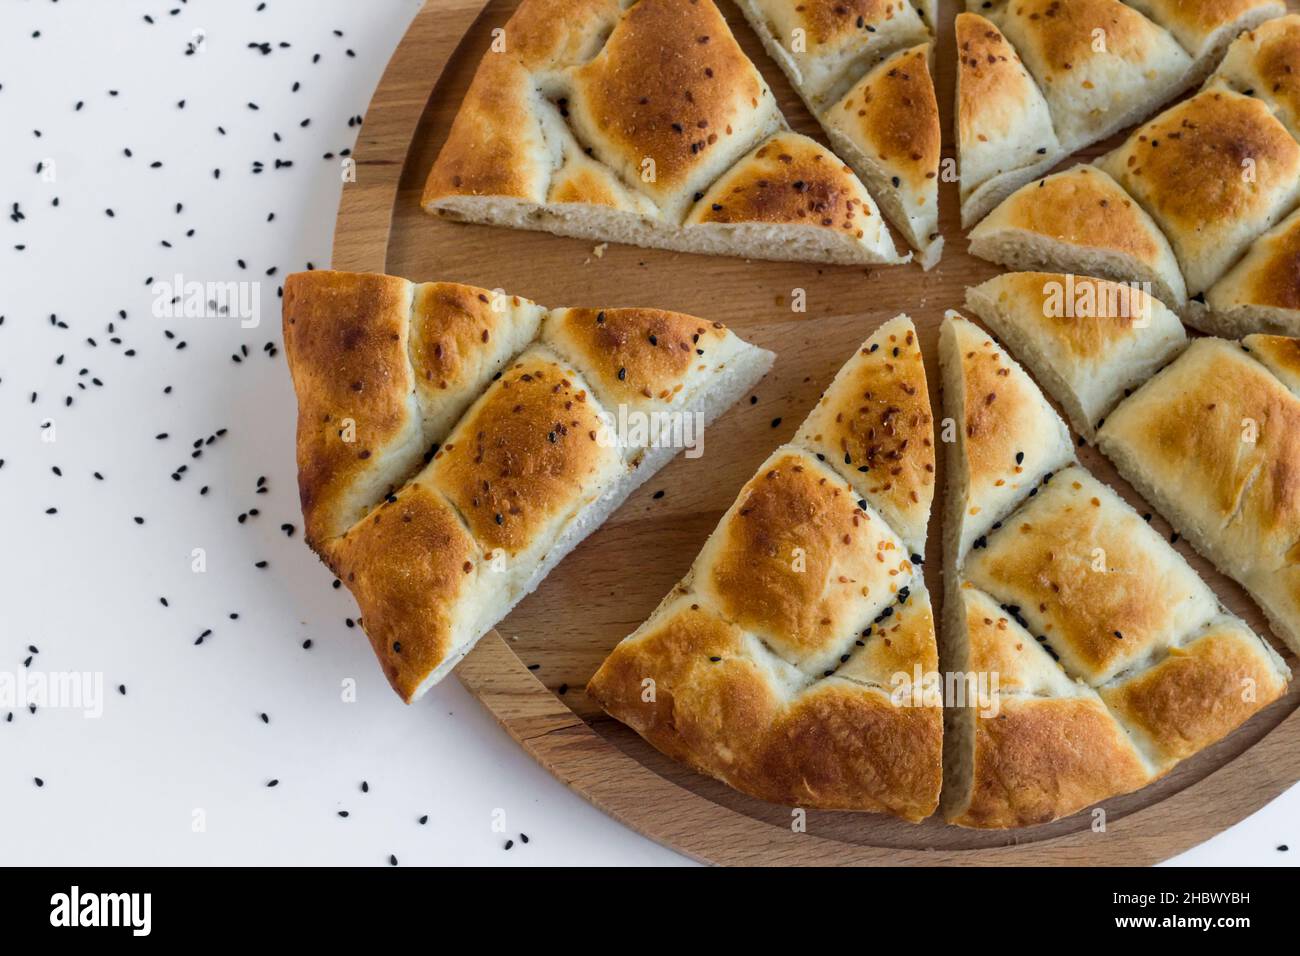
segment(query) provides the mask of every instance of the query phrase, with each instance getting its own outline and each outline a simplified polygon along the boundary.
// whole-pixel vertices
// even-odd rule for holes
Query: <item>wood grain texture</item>
[[[936,817],[916,826],[874,815],[809,811],[804,832],[793,832],[791,809],[755,801],[669,761],[596,707],[581,689],[611,648],[645,619],[686,569],[743,482],[776,445],[787,440],[855,346],[883,321],[905,310],[919,327],[936,412],[939,408],[936,334],[945,309],[962,307],[965,288],[997,273],[997,267],[969,256],[959,225],[956,183],[941,183],[941,227],[948,241],[943,262],[929,274],[914,266],[868,269],[716,258],[612,245],[599,256],[588,241],[442,221],[424,214],[417,205],[423,182],[494,28],[504,25],[517,0],[427,0],[395,54],[371,102],[356,150],[357,182],[345,186],[336,227],[334,268],[390,272],[417,280],[446,279],[505,289],[551,305],[646,306],[674,309],[725,322],[742,336],[779,354],[775,368],[752,394],[708,429],[702,459],[675,459],[565,560],[538,589],[463,661],[456,674],[523,747],[560,779],[614,817],[652,838],[703,861],[732,864],[1136,865],[1153,863],[1196,845],[1260,808],[1300,777],[1300,685],[1234,735],[1180,765],[1169,777],[1137,793],[1104,802],[1105,832],[1094,832],[1091,812],[1023,831],[982,832],[949,827]],[[719,3],[743,47],[762,71],[794,127],[825,142],[821,132],[732,5]],[[1181,540],[1176,546],[1234,612],[1268,635],[1263,615],[1238,585],[1216,572]],[[936,67],[942,114],[952,116],[955,51],[950,27],[957,4],[942,3]],[[1080,449],[1081,461],[1143,512],[1151,510],[1094,449]],[[942,596],[938,520],[925,554],[927,580],[936,601]],[[1062,164],[1097,155],[1119,142],[1118,136]],[[806,312],[790,310],[798,289],[806,294]]]

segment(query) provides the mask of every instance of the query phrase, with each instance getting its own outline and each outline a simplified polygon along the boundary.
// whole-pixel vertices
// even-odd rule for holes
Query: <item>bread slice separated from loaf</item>
[[[1193,59],[1188,78],[1191,84],[1199,82],[1220,63],[1228,47],[1242,32],[1286,13],[1286,4],[1281,0],[1177,0],[1124,0],[1129,4],[1169,31]]]
[[[523,298],[448,282],[415,284],[397,277],[339,272],[306,272],[288,276],[283,297],[284,341],[299,403],[297,452],[300,494],[308,543],[352,592],[361,610],[361,623],[393,689],[409,703],[442,678],[470,648],[637,487],[675,455],[683,438],[724,411],[767,371],[774,355],[739,339],[722,325],[682,314],[648,309],[547,309]],[[645,428],[618,428],[633,419]]]
[[[962,224],[965,229],[981,219],[1010,193],[1055,165],[1065,153],[1053,128],[1048,104],[1014,48],[992,22],[974,12],[962,12],[956,17],[955,28],[959,62],[957,74],[955,132],[959,168]]]
[[[1181,270],[1167,239],[1144,209],[1105,172],[1091,165],[1080,165],[1027,184],[1006,199],[970,232],[970,253],[1012,269],[1066,272],[1147,284],[1154,295],[1177,310],[1186,305],[1186,291]]]
[[[1264,23],[1240,35],[1229,47],[1211,83],[1222,83],[1244,94],[1258,97],[1265,101],[1294,137],[1300,140],[1300,69],[1300,14],[1290,14]]]
[[[1295,491],[1295,476],[1300,474],[1300,397],[1295,393],[1300,342],[1273,336],[1249,336],[1243,344],[1213,337],[1195,339],[1176,360],[1111,412],[1098,435],[1099,446],[1129,482],[1151,501],[1181,534],[1224,573],[1240,582],[1262,607],[1276,633],[1300,654],[1300,496]]]
[[[1296,211],[1255,241],[1242,259],[1211,287],[1204,297],[1204,303],[1195,303],[1183,314],[1186,321],[1200,330],[1227,337],[1236,337],[1251,332],[1266,332],[1292,336],[1300,334],[1300,212]]]
[[[920,349],[911,320],[901,315],[878,329],[842,368],[791,442],[778,448],[741,490],[687,573],[645,624],[617,645],[590,681],[587,692],[607,711],[661,751],[749,795],[801,807],[886,812],[916,822],[937,807],[941,781],[942,700],[935,686],[937,655],[930,602],[921,571],[922,551],[934,488],[933,425]]]
[[[1300,146],[1262,101],[1218,85],[1207,88],[1137,128],[1122,145],[1097,161],[1099,166],[1113,177],[1146,210],[1168,238],[1181,266],[1189,297],[1205,292],[1231,267],[1253,241],[1294,208],[1300,199]]]
[[[1062,405],[1075,429],[1091,440],[1101,420],[1130,392],[1148,380],[1186,345],[1186,335],[1178,316],[1137,286],[1072,274],[1021,272],[1005,273],[967,290],[966,306],[1021,358],[1048,392]]]
[[[762,76],[745,55],[712,0],[523,0],[502,32],[502,48],[486,52],[424,186],[423,209],[446,218],[552,232],[561,235],[710,254],[851,264],[904,263],[870,195],[852,170],[816,142],[790,130]]]
[[[941,257],[943,241],[938,231],[938,186],[941,128],[932,72],[933,10],[904,0],[872,0],[848,4],[835,0],[738,0],[738,6],[812,114],[820,121],[835,150],[867,184],[888,217],[917,251],[922,268],[930,269]]]
[[[1267,644],[1219,606],[1215,596],[1166,541],[1114,492],[1078,466],[1064,425],[1026,374],[987,333],[953,312],[940,330],[946,414],[954,426],[948,454],[950,520],[945,533],[945,615],[940,664],[948,679],[964,690],[964,699],[949,699],[946,715],[944,811],[949,822],[971,827],[1004,828],[1044,823],[1148,784],[1182,759],[1220,739],[1284,693],[1290,674]]]
[[[1100,140],[1142,118],[1194,82],[1189,76],[1192,60],[1171,34],[1119,0],[1019,0],[994,5],[984,13],[1014,46],[1046,98],[1063,151],[1069,153]]]

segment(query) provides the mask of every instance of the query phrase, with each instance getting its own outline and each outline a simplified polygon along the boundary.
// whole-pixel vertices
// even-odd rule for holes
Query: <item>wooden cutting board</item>
[[[791,809],[759,802],[671,762],[596,707],[582,688],[610,649],[644,620],[684,572],[741,485],[775,446],[788,439],[853,349],[884,320],[907,311],[920,331],[938,418],[937,330],[946,309],[962,307],[965,288],[996,274],[997,267],[969,256],[958,221],[955,183],[940,186],[946,255],[929,274],[914,265],[868,269],[706,257],[610,244],[600,255],[587,240],[441,221],[419,210],[420,190],[494,28],[504,25],[518,0],[427,0],[396,51],[374,95],[355,152],[357,181],[344,184],[332,267],[502,288],[552,306],[653,306],[723,321],[744,338],[778,352],[776,366],[753,392],[707,431],[703,458],[675,460],[636,493],[460,664],[456,673],[519,743],[554,775],[608,813],[656,841],[703,861],[734,864],[1150,864],[1195,845],[1249,815],[1300,778],[1300,682],[1280,701],[1226,740],[1185,762],[1155,786],[1105,803],[1105,830],[1086,812],[1052,824],[1010,832],[980,832],[947,826],[937,817],[914,826],[878,815],[810,811],[804,832],[794,832]],[[824,142],[824,136],[734,6],[719,0],[734,33],[771,85],[793,127]],[[1180,542],[1178,548],[1235,613],[1266,634],[1264,617],[1244,592]],[[955,0],[944,0],[936,62],[941,113],[952,116]],[[941,467],[925,575],[936,602],[942,596],[939,524],[944,481]],[[1150,510],[1093,448],[1080,453],[1084,464],[1143,511]],[[796,289],[806,294],[806,312],[791,311]],[[1091,158],[1114,144],[1108,142],[1086,152]]]

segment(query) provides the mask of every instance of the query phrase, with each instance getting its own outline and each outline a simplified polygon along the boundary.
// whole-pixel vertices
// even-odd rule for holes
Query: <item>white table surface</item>
[[[688,862],[605,817],[534,764],[453,679],[445,681],[413,708],[391,694],[361,633],[346,626],[356,607],[302,544],[293,459],[294,402],[283,354],[267,355],[266,343],[280,344],[278,284],[291,271],[328,265],[341,180],[338,152],[352,145],[371,92],[418,5],[414,0],[0,0],[0,330],[0,682],[41,675],[102,674],[102,717],[66,707],[0,709],[0,864],[388,864],[392,854],[403,864],[678,864]],[[1201,864],[1293,864],[1300,859],[1300,787],[1254,817],[1176,861]],[[191,282],[259,281],[261,325],[245,329],[236,318],[158,318],[149,279],[171,281],[178,273]],[[228,431],[192,460],[192,444],[224,428]],[[355,678],[358,699],[344,703],[340,684]],[[207,570],[193,571],[194,549],[202,549]]]

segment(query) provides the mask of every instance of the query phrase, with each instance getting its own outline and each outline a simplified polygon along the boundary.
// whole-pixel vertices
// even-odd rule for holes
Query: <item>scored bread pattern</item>
[[[1026,374],[988,334],[954,312],[942,326],[940,347],[947,415],[955,422],[957,440],[949,446],[948,524],[945,539],[945,615],[941,656],[944,673],[997,674],[998,684],[975,701],[946,709],[944,815],[959,826],[1000,828],[1040,824],[1145,785],[1169,771],[1176,763],[1222,738],[1285,692],[1290,671],[1269,645],[1221,607],[1216,596],[1163,538],[1118,495],[1079,466],[1066,427]]]
[[[1218,69],[1199,92],[1139,126],[1124,143],[1095,162],[1025,184],[1003,201],[971,231],[971,253],[1014,269],[1048,269],[1144,283],[1191,326],[1216,334],[1236,336],[1252,331],[1300,334],[1300,307],[1293,263],[1300,250],[1300,146],[1295,119],[1300,87],[1291,77],[1300,58],[1300,14],[1271,19],[1234,39]]]
[[[963,227],[971,227],[1013,191],[1046,172],[1063,158],[1138,121],[1203,80],[1219,64],[1229,43],[1238,35],[1287,13],[1283,0],[1231,0],[1225,3],[1193,3],[1171,0],[967,0],[967,12],[957,15],[956,28],[959,63],[956,125]]]
[[[790,131],[767,84],[739,46],[713,0],[524,0],[482,61],[426,183],[421,204],[428,211],[449,218],[693,252],[849,264],[902,262],[873,198],[851,168],[811,138]]]
[[[941,127],[931,65],[934,45],[934,4],[894,0],[739,0],[738,4],[749,23],[828,136],[833,147],[865,182],[890,219],[919,253],[923,268],[932,268],[941,256],[944,241],[938,231],[938,186]]]
[[[392,687],[409,703],[435,683],[567,553],[676,452],[652,424],[640,433],[615,434],[616,411],[697,416],[703,425],[722,412],[766,372],[774,356],[741,340],[719,323],[655,309],[547,309],[521,297],[448,282],[413,283],[393,276],[310,271],[287,277],[283,305],[285,346],[299,403],[297,452],[306,541],[354,595],[362,612],[360,621]]]
[[[1177,319],[1150,296],[1127,285],[1079,276],[1041,273],[1009,273],[968,290],[967,306],[1015,351],[1066,410],[1077,430],[1097,443],[1124,476],[1203,554],[1256,598],[1278,635],[1300,654],[1300,451],[1300,339],[1263,334],[1248,335],[1238,343],[1210,336],[1189,342]],[[1048,302],[1053,288],[1069,288],[1078,301],[1093,303],[1085,315],[1055,315]],[[1079,292],[1090,287],[1098,291],[1084,298]]]
[[[742,489],[682,580],[641,627],[617,645],[590,681],[588,692],[602,707],[664,753],[753,796],[794,806],[887,812],[915,822],[934,812],[941,784],[941,702],[923,693],[938,664],[931,608],[920,565],[934,485],[933,426],[921,353],[911,320],[901,315],[878,329],[841,370],[791,441],[776,450]]]

